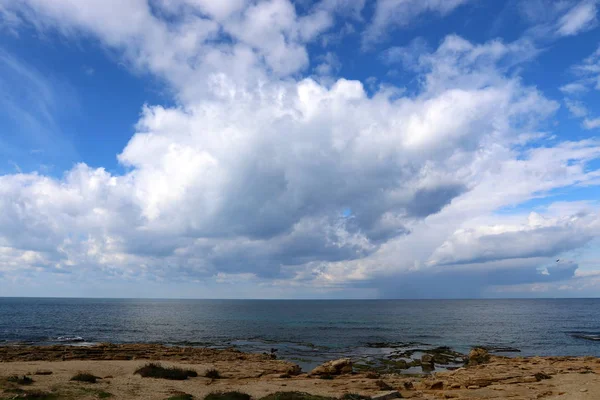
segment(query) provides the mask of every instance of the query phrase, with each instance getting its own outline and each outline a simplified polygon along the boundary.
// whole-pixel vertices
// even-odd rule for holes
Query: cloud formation
[[[593,28],[597,22],[596,13],[597,15],[597,5],[595,0],[583,0],[572,8],[558,20],[558,34],[562,36],[570,36],[575,35],[583,31]]]
[[[471,0],[378,0],[375,4],[374,15],[363,36],[363,47],[367,48],[373,44],[383,40],[389,33],[395,29],[402,28],[415,23],[421,16],[426,14],[444,17],[453,11],[458,7],[468,3]]]
[[[581,99],[587,92],[600,90],[600,46],[598,49],[579,63],[572,66],[570,72],[575,76],[575,80],[559,88],[567,96],[565,103],[568,109],[574,117],[581,118],[581,125],[584,129],[591,130],[600,127],[600,118],[592,113]]]
[[[308,75],[310,61],[307,47],[329,31],[338,17],[360,18],[363,2],[349,12],[345,1],[326,1],[300,9],[286,0],[256,2],[185,0],[149,3],[145,0],[118,1],[26,0],[17,3],[0,0],[4,13],[43,32],[53,32],[69,39],[82,35],[93,37],[123,58],[131,68],[147,71],[164,80],[176,98],[176,106],[147,105],[143,109],[133,136],[117,158],[127,172],[118,175],[80,163],[57,179],[36,173],[0,175],[0,274],[16,275],[39,270],[75,274],[97,271],[126,278],[256,280],[283,287],[342,287],[372,285],[388,295],[387,283],[407,279],[417,285],[456,270],[456,280],[467,274],[481,286],[544,282],[572,277],[577,266],[544,268],[549,258],[584,245],[598,235],[597,204],[555,215],[550,207],[521,221],[506,221],[494,213],[568,186],[593,184],[599,175],[588,165],[600,156],[599,141],[560,142],[543,133],[560,105],[524,82],[512,68],[537,54],[530,41],[472,43],[458,35],[449,35],[434,49],[421,45],[416,56],[402,49],[388,50],[388,62],[400,62],[418,76],[419,86],[415,94],[404,94],[399,87],[383,86],[370,95],[360,81],[334,77],[336,68],[322,68],[328,79]],[[467,1],[379,1],[365,36],[367,43],[425,13],[445,15]],[[322,59],[332,67],[336,58],[325,54]],[[523,271],[506,277],[504,269]],[[575,23],[568,23],[567,32],[575,32]]]

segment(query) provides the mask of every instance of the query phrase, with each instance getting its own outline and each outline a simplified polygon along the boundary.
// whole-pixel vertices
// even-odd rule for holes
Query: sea
[[[508,356],[600,356],[600,299],[422,300],[171,300],[129,299],[19,298],[0,298],[0,345],[33,344],[37,345],[66,344],[82,346],[103,342],[122,343],[159,343],[167,345],[224,348],[234,347],[242,351],[275,353],[278,358],[298,363],[306,370],[324,361],[347,356],[357,358],[384,356],[400,349],[432,348],[444,346],[465,354],[474,346],[485,346],[493,352]]]

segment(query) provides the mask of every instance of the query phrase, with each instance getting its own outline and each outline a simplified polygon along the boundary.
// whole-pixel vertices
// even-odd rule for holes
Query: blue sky
[[[0,296],[33,296],[310,298],[585,297],[600,294],[599,214],[600,182],[600,43],[597,0],[374,0],[370,1],[208,0],[54,0],[0,1]]]

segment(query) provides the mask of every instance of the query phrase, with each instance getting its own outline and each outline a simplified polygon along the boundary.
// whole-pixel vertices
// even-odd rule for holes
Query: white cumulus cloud
[[[0,4],[36,29],[56,31],[68,39],[83,34],[96,38],[136,69],[143,69],[163,79],[174,92],[176,106],[145,105],[133,135],[117,158],[128,172],[115,174],[80,163],[57,179],[38,173],[0,175],[0,269],[7,276],[38,270],[75,274],[100,271],[109,276],[212,280],[218,283],[268,281],[275,285],[335,288],[360,284],[386,285],[385,279],[409,276],[419,281],[446,264],[481,270],[527,257],[538,262],[583,245],[597,233],[597,214],[570,212],[555,216],[531,217],[528,222],[490,221],[497,210],[547,195],[551,190],[594,182],[598,175],[587,166],[600,156],[598,141],[563,142],[552,140],[543,132],[559,105],[508,69],[536,54],[529,41],[473,43],[456,35],[448,35],[435,50],[420,46],[419,56],[406,63],[421,82],[415,94],[403,94],[400,88],[385,86],[369,95],[360,81],[341,78],[319,79],[302,75],[310,63],[307,46],[329,30],[337,14],[359,19],[362,5],[348,15],[339,10],[345,2],[330,2],[301,11],[285,0],[212,2],[199,0],[164,1],[159,13],[144,0],[120,2],[59,0],[53,1],[28,0]],[[401,25],[426,11],[446,15],[465,1],[396,1],[378,1],[371,31],[377,36],[392,25]],[[324,54],[322,74],[332,74],[338,61],[334,55]],[[534,261],[529,262],[526,277],[516,283],[541,279]],[[405,63],[403,51],[393,56]],[[397,20],[383,18],[385,10]],[[535,238],[528,244],[524,236]]]

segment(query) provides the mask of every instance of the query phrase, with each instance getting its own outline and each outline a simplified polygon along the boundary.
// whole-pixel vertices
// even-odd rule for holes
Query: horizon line
[[[70,299],[93,300],[196,300],[219,301],[454,301],[477,300],[586,300],[593,300],[600,299],[600,297],[476,297],[454,298],[212,298],[172,297],[98,297],[94,296],[88,297],[66,296],[4,296],[0,295],[0,299]]]

